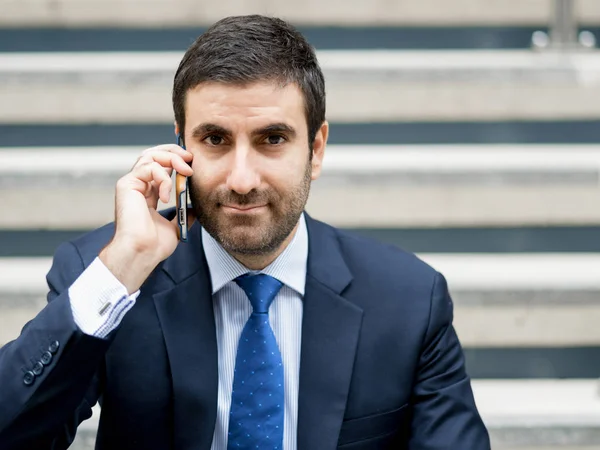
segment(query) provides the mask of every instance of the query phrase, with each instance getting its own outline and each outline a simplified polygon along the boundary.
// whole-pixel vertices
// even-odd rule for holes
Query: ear
[[[178,122],[174,122],[174,129],[175,135],[181,134],[180,133],[179,127],[177,123]]]
[[[311,164],[312,166],[311,179],[314,180],[318,179],[321,173],[323,160],[328,137],[329,127],[328,123],[329,122],[325,121],[317,132],[314,139],[313,144],[313,152]]]

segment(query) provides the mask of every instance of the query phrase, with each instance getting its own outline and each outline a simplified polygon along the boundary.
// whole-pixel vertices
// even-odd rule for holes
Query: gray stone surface
[[[327,151],[322,178],[313,184],[307,210],[316,217],[339,226],[358,226],[367,227],[483,225],[510,226],[537,225],[600,224],[600,209],[589,206],[600,204],[600,146],[517,146],[330,146]],[[143,149],[135,147],[88,147],[65,150],[53,148],[37,149],[0,149],[0,194],[7,210],[21,213],[0,215],[0,228],[40,228],[65,229],[92,228],[112,221],[114,209],[114,183],[129,170]]]
[[[320,51],[319,56],[326,78],[328,119],[337,122],[422,120],[420,121],[539,119],[584,119],[600,117],[600,51],[564,54],[514,51]],[[78,123],[94,122],[107,123],[123,122],[146,123],[171,122],[173,117],[171,102],[172,78],[183,52],[141,53],[0,54],[0,121],[7,123]]]
[[[547,225],[597,225],[600,221],[600,210],[589,206],[599,204],[600,191],[595,187],[569,186],[522,187],[490,186],[449,186],[442,188],[438,186],[352,186],[326,187],[317,182],[312,189],[306,211],[315,217],[337,226],[354,227],[508,226]],[[20,213],[0,215],[0,228],[21,229],[90,229],[112,221],[114,216],[114,189],[109,187],[99,188],[40,188],[29,188],[0,190],[3,208]]]
[[[325,187],[317,183],[312,190],[306,211],[317,218],[338,226],[355,227],[384,227],[483,226],[570,225],[595,225],[600,223],[600,210],[588,206],[598,203],[599,191],[592,187],[535,187],[446,187],[383,187],[371,186]],[[87,229],[96,227],[112,221],[114,216],[114,188],[102,188],[44,189],[0,190],[5,208],[20,213],[0,216],[0,227],[15,229]],[[35,199],[35,208],[30,202]]]
[[[0,16],[0,23],[11,26],[26,25],[107,25],[154,26],[208,24],[227,15],[259,13],[281,16],[300,24],[329,24],[344,25],[377,24],[410,25],[434,24],[439,25],[454,25],[545,24],[550,19],[552,2],[548,0],[485,0],[454,0],[450,3],[445,0],[408,0],[397,2],[382,0],[355,0],[350,8],[345,0],[308,0],[304,2],[256,0],[250,2],[235,0],[215,3],[208,0],[178,0],[174,2],[167,0],[88,0],[84,2],[80,0],[1,0],[0,5],[4,13]],[[598,23],[600,19],[600,9],[596,0],[578,0],[578,15],[585,23]]]
[[[455,145],[328,145],[318,185],[331,187],[340,186],[375,186],[379,187],[398,186],[511,186],[597,186],[600,182],[600,145],[591,144],[571,145],[486,145]],[[143,147],[90,147],[65,148],[0,148],[0,189],[21,188],[112,187],[119,178],[128,172],[144,149]]]

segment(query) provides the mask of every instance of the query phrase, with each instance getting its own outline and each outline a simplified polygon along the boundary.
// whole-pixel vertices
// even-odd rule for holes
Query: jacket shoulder
[[[322,226],[328,227],[337,238],[340,248],[349,267],[355,276],[363,274],[371,279],[392,280],[397,280],[406,282],[424,284],[430,287],[438,274],[436,270],[416,255],[397,246],[379,241],[355,232],[339,229],[323,223]]]
[[[115,227],[113,222],[93,230],[85,233],[75,238],[70,241],[77,249],[83,261],[84,266],[88,266],[97,257],[100,252],[111,240],[114,234]]]

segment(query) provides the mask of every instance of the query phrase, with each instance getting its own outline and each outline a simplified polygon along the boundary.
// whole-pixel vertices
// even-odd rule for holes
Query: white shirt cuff
[[[106,267],[98,257],[97,257],[69,288],[69,297],[74,320],[78,326],[85,334],[101,338],[105,338],[111,332],[117,328],[125,314],[133,307],[140,291],[128,295],[126,288],[119,281]]]

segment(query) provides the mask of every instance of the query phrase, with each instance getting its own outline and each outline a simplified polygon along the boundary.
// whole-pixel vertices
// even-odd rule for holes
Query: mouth
[[[225,211],[235,213],[249,213],[258,212],[267,207],[267,205],[242,205],[244,206],[236,205],[220,205]]]

